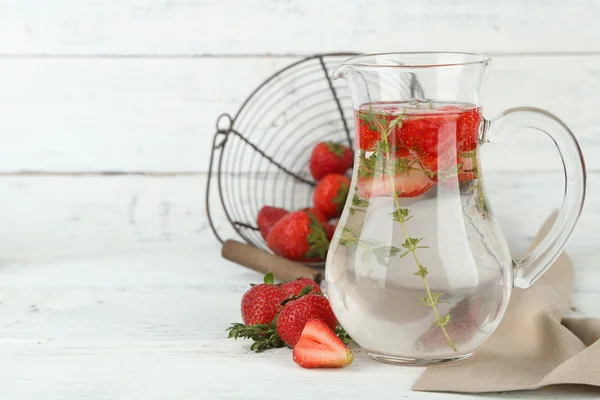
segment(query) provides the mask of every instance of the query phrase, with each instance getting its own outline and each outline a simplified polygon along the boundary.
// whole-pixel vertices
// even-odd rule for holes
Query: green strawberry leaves
[[[349,191],[349,186],[346,182],[340,181],[340,186],[338,189],[336,197],[332,198],[333,203],[337,205],[337,211],[340,211],[343,207],[346,201]]]
[[[338,157],[342,157],[344,154],[346,147],[338,143],[330,141],[325,142],[325,143],[329,151]]]
[[[325,231],[323,227],[319,221],[317,221],[313,214],[309,212],[309,215],[311,219],[310,226],[310,232],[307,238],[308,242],[311,247],[305,255],[305,259],[316,259],[314,258],[324,259],[326,255],[329,248],[329,242]]]

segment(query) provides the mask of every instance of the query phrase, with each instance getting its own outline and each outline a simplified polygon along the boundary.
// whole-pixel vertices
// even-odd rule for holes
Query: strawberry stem
[[[264,283],[267,284],[273,284],[274,282],[274,275],[270,272],[264,276]]]
[[[331,153],[338,157],[342,157],[346,148],[346,147],[339,143],[338,143],[331,141],[330,141],[325,142],[325,143]]]

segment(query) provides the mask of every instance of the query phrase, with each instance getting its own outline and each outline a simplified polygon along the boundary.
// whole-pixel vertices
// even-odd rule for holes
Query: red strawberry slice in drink
[[[358,134],[358,142],[360,150],[370,151],[374,151],[377,143],[381,140],[382,130],[387,130],[393,120],[397,119],[400,115],[398,107],[386,107],[384,108],[378,108],[377,111],[368,110],[362,111],[356,114],[355,122],[357,127],[359,127]]]
[[[425,168],[430,172],[435,172],[449,167],[455,159],[456,149],[456,114],[433,114],[422,117],[415,118],[407,117],[403,122],[401,128],[396,131],[396,139],[397,143],[409,149],[413,154],[417,156]]]
[[[403,158],[412,156],[411,155],[411,153],[409,149],[405,147],[399,146],[397,147],[396,148],[396,157]]]
[[[450,105],[439,108],[439,111],[450,112],[457,116],[456,121],[456,139],[457,147],[459,152],[469,152],[475,150],[477,146],[480,126],[482,121],[481,110],[478,108],[465,109],[457,106],[452,106]]]
[[[459,152],[467,152],[475,150],[477,148],[479,136],[479,130],[481,125],[482,119],[481,113],[479,109],[472,109],[461,113],[457,123],[457,143]]]
[[[415,197],[421,195],[431,188],[435,183],[433,179],[423,169],[418,167],[419,163],[415,163],[410,170],[396,175],[392,179],[389,175],[367,178],[359,177],[357,184],[357,192],[360,197],[367,198],[381,196],[393,196],[394,191],[398,197]]]

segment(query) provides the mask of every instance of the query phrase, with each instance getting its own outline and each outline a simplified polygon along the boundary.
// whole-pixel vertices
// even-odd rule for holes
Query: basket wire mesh
[[[268,249],[256,225],[256,217],[261,207],[267,205],[293,210],[312,206],[312,192],[316,183],[309,173],[308,164],[312,149],[319,141],[330,140],[346,144],[353,149],[354,115],[348,89],[343,82],[333,81],[330,76],[334,68],[355,53],[329,53],[307,57],[276,72],[256,88],[243,103],[235,115],[223,114],[218,117],[212,147],[206,193],[206,209],[211,229],[220,242],[224,241],[211,206],[211,192],[213,184],[224,215],[236,234],[246,242],[260,248]]]

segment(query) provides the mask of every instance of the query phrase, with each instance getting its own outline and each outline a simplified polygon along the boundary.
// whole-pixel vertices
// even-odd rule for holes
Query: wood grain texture
[[[3,156],[0,160],[0,172],[11,172],[27,170],[68,172],[75,171],[118,171],[193,172],[206,171],[217,116],[223,112],[235,113],[242,102],[261,81],[298,58],[251,57],[235,59],[221,58],[193,59],[0,59],[0,128]],[[597,132],[600,121],[598,94],[600,90],[600,56],[544,56],[514,57],[504,56],[493,59],[484,100],[484,112],[488,119],[509,106],[532,105],[545,108],[559,116],[572,128],[582,145],[589,169],[600,169],[600,143]],[[560,164],[550,141],[542,135],[520,130],[506,139],[507,146],[486,156],[486,163],[492,168],[512,170],[539,170],[560,169]],[[280,100],[293,108],[300,94],[292,94]],[[265,120],[255,128],[260,134],[273,121]]]
[[[600,6],[593,0],[570,1],[550,0],[519,1],[513,0],[498,2],[466,0],[424,0],[416,3],[410,0],[387,1],[369,0],[344,1],[234,0],[132,0],[125,2],[118,0],[73,0],[28,2],[20,0],[5,0],[0,3],[0,53],[26,55],[152,55],[261,54],[308,54],[318,51],[356,50],[360,51],[441,50],[447,49],[489,52],[597,52],[600,32],[595,26],[600,14]]]
[[[324,398],[347,399],[350,392],[353,399],[368,399],[388,397],[412,399],[467,399],[479,397],[410,392],[410,388],[423,369],[391,366],[370,361],[357,348],[354,364],[342,370],[307,370],[299,368],[292,362],[290,349],[281,349],[252,355],[247,342],[226,339],[224,330],[230,322],[239,321],[239,300],[249,283],[260,280],[259,274],[221,259],[218,247],[210,246],[187,251],[157,251],[131,256],[107,256],[35,262],[8,263],[0,267],[0,369],[4,377],[0,382],[0,391],[6,398],[31,399],[117,399],[280,399],[283,392],[288,399]],[[588,399],[598,395],[575,388],[565,391],[502,394],[500,398],[539,398],[545,394],[551,398]],[[574,302],[580,316],[599,316],[597,306],[600,296],[597,291],[592,293],[576,292]]]
[[[205,175],[168,177],[132,176],[78,177],[61,176],[3,177],[0,181],[0,188],[5,206],[0,209],[0,219],[7,228],[0,231],[0,252],[5,260],[52,258],[59,256],[79,256],[113,254],[133,254],[158,249],[183,251],[217,243],[210,229],[205,212]],[[549,213],[559,205],[562,193],[562,174],[542,172],[517,173],[499,172],[486,174],[486,186],[490,202],[516,256],[521,254]],[[583,270],[597,270],[596,240],[600,235],[600,178],[597,173],[590,174],[587,200],[582,217],[567,247],[576,267]],[[237,238],[221,210],[216,196],[210,196],[215,224],[224,238]],[[261,204],[248,208],[251,224]],[[592,291],[597,281],[582,281],[578,284]]]

